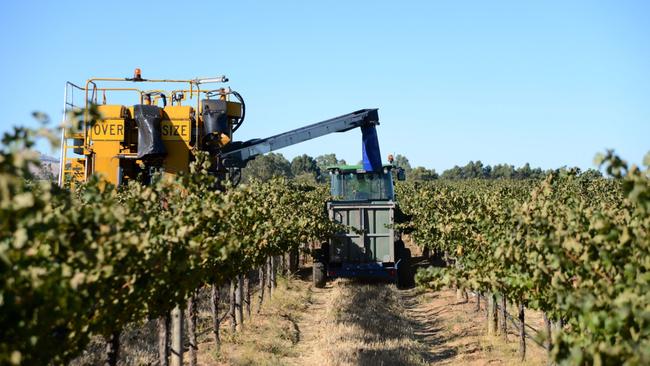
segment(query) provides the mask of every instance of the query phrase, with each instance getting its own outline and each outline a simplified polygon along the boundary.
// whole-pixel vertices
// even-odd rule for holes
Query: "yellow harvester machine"
[[[187,171],[195,151],[207,151],[212,161],[212,172],[221,179],[230,179],[236,182],[247,162],[259,155],[334,132],[342,132],[359,127],[374,128],[378,123],[377,109],[364,109],[266,138],[246,141],[233,141],[233,133],[244,123],[246,106],[241,95],[228,87],[210,88],[205,86],[228,82],[227,77],[199,78],[190,80],[144,79],[138,68],[132,78],[90,78],[83,87],[66,82],[64,101],[64,127],[61,140],[61,168],[59,178],[59,185],[82,183],[95,173],[106,181],[118,185],[136,179],[146,184],[155,172],[172,175]]]
[[[61,169],[59,177],[59,184],[82,182],[95,172],[112,184],[120,184],[137,177],[145,179],[155,170],[170,174],[186,171],[192,158],[192,149],[217,151],[232,141],[232,135],[244,120],[245,106],[241,96],[228,88],[206,89],[205,85],[229,81],[224,77],[188,80],[144,79],[137,68],[133,78],[91,78],[82,88],[70,82],[66,83],[64,125],[71,128],[64,129],[61,144]],[[217,155],[213,153],[215,172],[228,173],[220,163]],[[172,90],[146,89],[147,85],[170,85]],[[109,103],[110,97],[123,102],[119,104]],[[80,103],[75,103],[75,95],[84,97]],[[122,104],[129,101],[128,97],[137,104]]]

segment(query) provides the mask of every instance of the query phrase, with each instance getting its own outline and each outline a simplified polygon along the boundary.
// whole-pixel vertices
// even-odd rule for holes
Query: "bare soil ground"
[[[222,347],[217,351],[210,332],[199,338],[198,365],[281,365],[288,364],[285,360],[299,357],[299,347],[303,342],[305,330],[298,327],[298,323],[308,314],[311,304],[312,292],[310,283],[305,280],[279,278],[277,287],[271,299],[267,299],[260,308],[254,296],[252,303],[252,318],[245,318],[243,331],[236,333],[231,332],[228,325],[222,328]]]
[[[484,308],[477,313],[475,298],[471,298],[472,302],[458,301],[454,290],[420,293],[415,289],[400,292],[405,310],[414,325],[416,338],[427,346],[426,356],[428,364],[455,365],[546,365],[546,350],[527,339],[527,355],[525,361],[521,362],[518,352],[518,337],[517,330],[510,326],[507,342],[500,336],[495,337],[486,335],[486,317]]]
[[[243,332],[232,333],[227,322],[222,327],[222,347],[217,351],[212,338],[207,301],[200,301],[199,324],[199,365],[414,365],[546,365],[546,351],[533,341],[536,337],[534,329],[529,328],[527,359],[522,363],[517,355],[518,339],[514,323],[510,324],[507,342],[502,336],[490,337],[485,335],[486,321],[485,302],[476,312],[476,296],[470,296],[469,301],[458,301],[454,289],[434,292],[415,289],[399,290],[393,284],[346,280],[329,281],[324,289],[312,288],[309,272],[304,272],[300,278],[279,279],[278,286],[272,298],[259,307],[257,297],[253,295],[252,318],[246,317]],[[123,333],[119,365],[157,365],[155,324],[147,322],[143,325],[136,324]],[[105,355],[103,339],[97,338],[87,351],[72,364],[76,366],[102,364]],[[527,322],[535,329],[542,329],[541,313],[526,311]]]
[[[453,365],[541,365],[546,364],[546,350],[529,340],[527,359],[522,364],[517,354],[517,331],[512,327],[507,342],[501,337],[489,337],[485,335],[485,311],[476,312],[475,297],[469,303],[456,301],[456,291],[421,292],[416,289],[400,290],[391,284],[344,280],[330,281],[324,289],[313,288],[305,278],[282,282],[272,301],[264,305],[260,314],[254,317],[241,334],[225,336],[221,352],[215,354],[213,344],[206,342],[201,345],[200,364],[241,365]]]

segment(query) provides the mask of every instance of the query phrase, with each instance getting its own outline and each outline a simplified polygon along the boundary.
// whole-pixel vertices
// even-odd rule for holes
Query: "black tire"
[[[328,242],[324,242],[322,243],[321,244],[321,256],[320,261],[325,264],[325,263],[329,263],[329,244]]]
[[[410,249],[404,248],[402,242],[402,245],[399,256],[400,260],[399,267],[397,271],[397,286],[400,288],[406,288],[410,287],[414,285],[413,277],[411,269],[411,253]]]
[[[321,262],[315,261],[313,264],[313,271],[312,275],[313,283],[314,287],[318,288],[322,288],[325,287],[326,281],[326,271],[325,264]]]
[[[402,255],[405,248],[405,245],[403,241],[401,240],[397,240],[395,243],[395,253],[397,257],[397,258],[401,258],[401,254]]]

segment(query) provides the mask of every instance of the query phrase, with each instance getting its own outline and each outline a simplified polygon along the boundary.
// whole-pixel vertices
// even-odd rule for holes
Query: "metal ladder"
[[[87,130],[86,122],[82,120],[79,126],[72,126],[72,122],[70,118],[70,112],[77,111],[81,111],[82,107],[74,104],[74,90],[84,91],[84,89],[70,82],[66,82],[64,93],[63,121],[61,135],[61,146],[58,184],[61,188],[70,180],[71,186],[76,182],[86,181],[88,169],[88,160],[85,156],[74,153],[74,149],[85,149],[85,145]],[[88,102],[84,102],[84,109]],[[81,145],[78,144],[81,140]]]

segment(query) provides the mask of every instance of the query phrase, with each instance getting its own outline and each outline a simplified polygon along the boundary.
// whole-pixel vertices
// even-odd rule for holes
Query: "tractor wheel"
[[[326,281],[326,273],[325,264],[321,262],[317,261],[316,260],[313,264],[313,271],[312,275],[313,283],[314,287],[318,288],[322,288],[325,287]]]
[[[320,261],[323,263],[329,263],[329,244],[328,242],[325,242],[321,243],[321,256]]]
[[[403,241],[402,240],[399,240],[395,241],[395,253],[398,259],[402,255],[405,248],[405,245]]]

